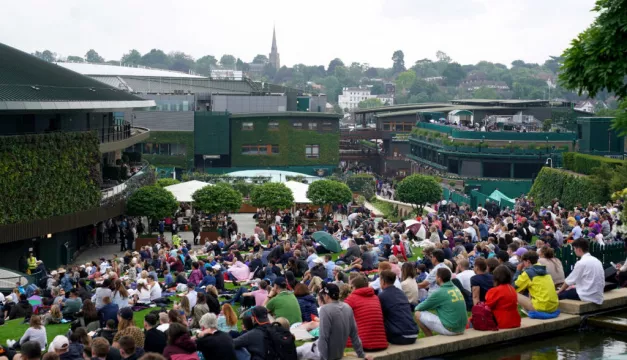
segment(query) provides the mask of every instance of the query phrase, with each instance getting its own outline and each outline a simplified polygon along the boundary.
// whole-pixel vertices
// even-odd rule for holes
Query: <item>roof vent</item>
[[[40,88],[34,85],[30,86],[31,88],[38,91],[39,89],[40,91]]]

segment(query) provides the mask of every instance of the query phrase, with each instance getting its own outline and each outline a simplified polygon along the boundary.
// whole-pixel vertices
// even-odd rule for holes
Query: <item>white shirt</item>
[[[475,241],[477,240],[477,234],[475,230],[472,226],[469,226],[469,227],[462,229],[462,231],[467,233],[470,235],[472,240]]]
[[[565,283],[569,285],[576,285],[575,289],[581,300],[599,304],[603,304],[603,294],[605,283],[605,275],[602,263],[599,260],[588,253],[585,253],[575,265],[573,270],[565,280]]]
[[[100,271],[103,275],[110,266],[106,261],[104,262],[102,262],[99,267],[100,267]]]
[[[186,296],[188,297],[190,304],[190,309],[194,307],[196,305],[197,299],[197,293],[194,289],[190,290]]]
[[[158,330],[162,332],[166,332],[169,328],[170,324],[168,323],[164,323],[166,324],[161,324],[158,326],[157,327]]]
[[[429,288],[428,295],[431,296],[440,287],[437,283],[436,280],[437,270],[441,268],[444,268],[449,270],[450,272],[450,268],[444,263],[440,263],[436,265],[435,265],[433,269],[429,273],[426,279],[429,283]]]
[[[162,290],[160,285],[156,282],[155,282],[150,290],[150,300],[153,301],[156,299],[161,298],[162,296]]]
[[[373,281],[368,285],[376,291],[380,290],[381,289],[380,285],[380,281],[381,280],[377,279]],[[395,281],[394,286],[399,289],[403,291],[402,286],[398,278],[398,276]]]
[[[461,283],[464,288],[465,289],[472,293],[471,286],[471,277],[475,275],[475,272],[472,270],[465,270],[456,275],[456,277]]]

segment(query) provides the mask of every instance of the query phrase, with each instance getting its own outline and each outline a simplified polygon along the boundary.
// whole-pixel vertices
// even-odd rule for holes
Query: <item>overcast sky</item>
[[[49,49],[64,56],[83,55],[92,47],[107,60],[119,60],[122,54],[133,48],[145,53],[154,48],[170,51],[183,51],[197,58],[209,54],[219,57],[227,52],[248,62],[257,54],[269,54],[273,27],[276,23],[278,48],[283,66],[301,63],[309,65],[327,65],[331,59],[338,57],[348,64],[354,61],[381,67],[390,67],[392,53],[398,49],[403,50],[407,67],[422,58],[435,59],[436,50],[443,50],[455,61],[465,64],[486,60],[508,64],[517,59],[541,63],[551,55],[560,55],[574,37],[591,24],[595,16],[590,10],[594,5],[594,0],[312,0],[308,1],[288,0],[178,0],[22,0],[3,1],[0,19],[0,42],[28,52]]]

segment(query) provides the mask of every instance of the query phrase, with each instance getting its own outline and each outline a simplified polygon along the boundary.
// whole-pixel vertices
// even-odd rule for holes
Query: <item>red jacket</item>
[[[353,310],[358,330],[358,334],[362,343],[364,350],[369,351],[376,351],[388,348],[388,344],[386,336],[382,311],[379,299],[375,294],[374,290],[370,287],[366,287],[354,290],[345,300],[345,303],[349,305]],[[351,342],[349,337],[347,347],[352,347]]]

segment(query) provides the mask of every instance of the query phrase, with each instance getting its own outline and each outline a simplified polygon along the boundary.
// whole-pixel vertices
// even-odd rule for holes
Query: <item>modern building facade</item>
[[[90,241],[90,227],[99,222],[123,213],[127,196],[139,185],[151,180],[147,172],[141,171],[123,184],[110,187],[103,185],[102,169],[122,158],[122,150],[150,137],[150,129],[134,126],[125,118],[125,113],[134,114],[155,106],[155,101],[140,98],[118,87],[111,86],[35,57],[6,45],[0,44],[0,158],[0,184],[3,212],[0,216],[0,249],[3,267],[19,269],[23,258],[30,250],[50,268],[70,262],[76,250]]]

